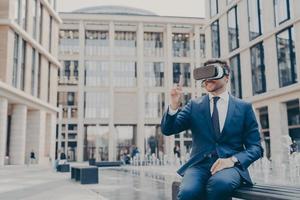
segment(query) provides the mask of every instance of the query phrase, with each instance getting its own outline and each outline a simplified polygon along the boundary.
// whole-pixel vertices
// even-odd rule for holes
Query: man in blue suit
[[[263,156],[263,150],[261,146],[258,124],[251,104],[234,97],[227,92],[227,84],[229,80],[229,67],[225,61],[221,60],[209,60],[203,65],[206,66],[215,64],[221,66],[226,73],[220,78],[203,80],[202,84],[207,90],[208,94],[194,100],[190,100],[187,105],[180,109],[182,90],[182,84],[180,83],[171,90],[171,95],[170,104],[162,119],[161,125],[162,133],[167,136],[179,133],[188,129],[192,130],[192,136],[193,142],[190,160],[181,167],[178,172],[183,178],[178,196],[179,200],[198,200],[202,199],[213,200],[220,200],[230,198],[232,191],[242,184],[253,184],[247,169],[251,163]]]

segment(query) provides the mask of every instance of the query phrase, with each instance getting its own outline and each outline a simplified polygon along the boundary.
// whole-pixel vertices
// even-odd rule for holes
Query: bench
[[[68,164],[60,164],[58,165],[57,166],[57,172],[69,172],[70,170],[70,165]]]
[[[102,161],[100,162],[95,162],[89,165],[92,165],[90,166],[105,167],[120,167],[123,163],[120,161]]]
[[[75,179],[73,180],[78,181],[82,184],[97,184],[98,182],[98,167],[90,166],[74,166],[72,167],[71,168],[71,179]]]
[[[243,186],[237,189],[233,192],[232,197],[241,199],[252,200],[300,200],[300,187],[289,186],[271,185],[263,184],[265,185],[257,184],[259,185],[249,186]],[[179,191],[180,182],[177,182],[177,181],[172,183],[172,200],[176,200],[177,199],[177,195]]]

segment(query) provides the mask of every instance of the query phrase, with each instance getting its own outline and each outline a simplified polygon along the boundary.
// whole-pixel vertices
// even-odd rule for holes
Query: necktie
[[[219,115],[217,107],[217,101],[221,98],[219,97],[215,96],[217,97],[213,97],[213,103],[214,103],[212,116],[212,120],[214,131],[217,137],[217,139],[220,135],[220,130],[219,119]]]

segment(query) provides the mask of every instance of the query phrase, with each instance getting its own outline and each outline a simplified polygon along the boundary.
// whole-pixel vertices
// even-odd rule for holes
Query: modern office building
[[[30,154],[33,150],[38,164],[48,163],[55,155],[55,135],[56,117],[58,110],[56,106],[57,82],[57,73],[60,63],[57,59],[59,25],[62,21],[55,10],[55,1],[37,0],[2,0],[0,3],[0,167],[6,164],[19,165],[28,163]]]
[[[174,83],[178,83],[180,74],[184,76],[184,84],[185,102],[192,97],[201,95],[201,90],[191,76],[193,69],[200,65],[205,55],[205,39],[203,29],[204,19],[198,18],[160,16],[148,11],[126,7],[112,6],[102,6],[82,9],[69,13],[59,13],[64,23],[60,26],[59,41],[59,57],[62,67],[58,74],[58,105],[62,111],[59,117],[57,127],[56,148],[58,152],[64,151],[70,160],[84,161],[93,158],[100,160],[114,160],[119,159],[134,146],[138,147],[142,156],[152,153],[160,157],[164,154],[172,155],[175,143],[180,145],[183,155],[191,148],[191,136],[189,132],[171,137],[163,137],[160,131],[160,123],[162,115],[169,103],[169,92]]]
[[[206,0],[207,20],[205,27],[206,42],[206,54],[208,58],[213,57],[226,59],[230,63],[232,72],[231,83],[231,91],[236,96],[252,102],[261,126],[262,137],[264,142],[265,154],[268,158],[281,162],[288,158],[289,146],[292,140],[296,141],[300,147],[300,112],[299,108],[300,90],[299,78],[300,72],[300,1],[294,0]]]

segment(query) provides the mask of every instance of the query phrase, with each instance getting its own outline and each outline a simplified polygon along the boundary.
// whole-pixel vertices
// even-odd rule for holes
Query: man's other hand
[[[234,163],[231,158],[219,158],[213,165],[210,170],[212,175],[213,175],[219,171],[220,171],[226,168],[230,168],[234,166]]]

